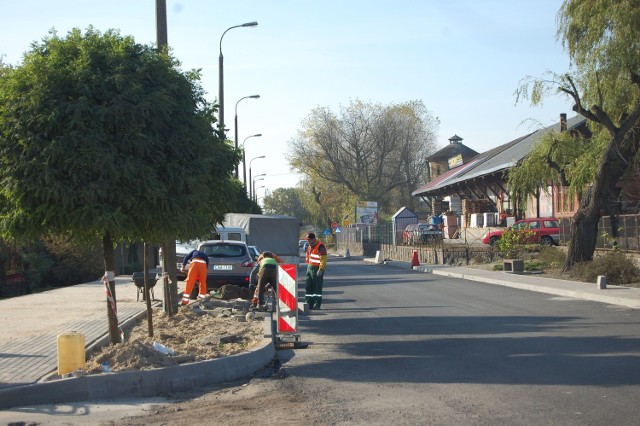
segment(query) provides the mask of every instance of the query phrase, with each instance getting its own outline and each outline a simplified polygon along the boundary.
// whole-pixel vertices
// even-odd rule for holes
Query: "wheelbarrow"
[[[137,288],[137,301],[139,301],[142,294],[142,301],[145,301],[144,286],[144,272],[133,272],[132,278]],[[160,277],[160,275],[155,273],[149,272],[147,276],[148,276],[149,286],[151,297],[152,302],[155,298],[153,290],[156,284]]]

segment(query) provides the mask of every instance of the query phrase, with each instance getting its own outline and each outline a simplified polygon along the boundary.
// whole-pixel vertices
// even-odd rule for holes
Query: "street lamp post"
[[[243,97],[237,101],[235,105],[235,109],[234,128],[235,136],[234,140],[236,149],[238,148],[238,115],[237,113],[238,103],[244,99],[250,98],[255,99],[259,99],[261,95],[252,95]],[[239,171],[238,169],[238,165],[236,165],[235,170],[236,178],[240,177],[238,175]],[[246,171],[243,178],[246,187]],[[244,165],[244,149],[243,151],[243,167]]]
[[[254,200],[255,200],[257,204],[257,202],[259,198],[265,198],[263,197],[257,197],[257,190],[264,188],[266,188],[266,186],[262,185],[255,188],[254,195]]]
[[[223,58],[222,50],[221,48],[222,44],[222,40],[225,34],[230,30],[235,28],[244,27],[254,27],[258,25],[258,22],[253,21],[239,25],[232,26],[225,30],[220,38],[219,45],[219,119],[218,126],[219,130],[224,131],[224,99]]]
[[[242,149],[243,159],[242,157],[243,163],[243,182],[246,188],[247,183],[246,178],[246,170],[245,151],[245,147],[244,147],[246,140],[252,137],[261,137],[262,135],[261,133],[249,136],[243,140]]]
[[[252,199],[252,189],[251,184],[252,180],[251,175],[251,163],[256,159],[261,159],[267,157],[264,155],[256,157],[250,160],[249,165],[249,199]]]
[[[261,178],[254,179],[253,182],[253,193],[252,198],[255,202],[256,192],[256,185],[255,187],[256,182],[266,179],[263,177],[259,177]],[[261,175],[256,175],[256,177],[259,176],[266,176],[266,174],[259,174]]]

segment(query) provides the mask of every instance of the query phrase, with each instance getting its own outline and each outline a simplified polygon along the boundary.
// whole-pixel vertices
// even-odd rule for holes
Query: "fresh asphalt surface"
[[[351,363],[344,359],[318,364],[318,369],[331,376],[329,369],[345,370],[344,380],[358,382],[357,377],[375,381],[407,383],[410,389],[422,392],[421,385],[461,384],[465,386],[496,385],[491,394],[508,396],[515,405],[523,404],[534,395],[551,404],[561,396],[578,411],[593,411],[591,420],[608,414],[613,402],[619,415],[626,415],[638,396],[638,311],[627,308],[640,306],[640,290],[619,288],[597,289],[595,284],[571,283],[534,276],[523,276],[453,267],[436,267],[431,275],[411,270],[407,262],[389,262],[385,265],[331,257],[326,283],[324,309],[309,316],[301,315],[300,330],[304,338],[312,341],[335,340],[349,357],[358,358],[369,352],[379,356],[390,356],[403,361],[383,369],[385,374],[360,361]],[[28,295],[16,306],[15,298],[1,301],[4,334],[0,334],[1,360],[12,358],[16,333],[7,339],[7,331],[19,313],[40,324],[37,332],[29,331],[28,323],[21,326],[29,338],[57,334],[68,310],[58,310],[74,294],[64,294],[59,301],[60,305],[50,303],[28,313],[34,305]],[[25,409],[12,409],[1,413],[0,420],[25,419]],[[102,301],[94,308],[97,315],[105,317],[104,294],[90,296]],[[25,369],[40,358],[26,351],[18,357],[25,361]],[[20,369],[12,365],[13,373],[0,363],[0,374],[18,375]],[[289,362],[293,370],[296,362],[304,362],[305,353],[301,354]],[[539,386],[561,387],[548,395]],[[53,406],[34,411],[55,413],[57,409]],[[602,406],[603,392],[609,394],[605,411]],[[478,285],[470,280],[481,281],[499,285]],[[579,391],[581,403],[569,396]],[[430,360],[430,368],[419,361],[426,357]],[[48,295],[49,302],[55,302],[57,295]],[[2,386],[12,387],[3,377]],[[463,278],[467,281],[452,280],[448,277]],[[434,361],[440,368],[433,372]],[[302,296],[304,284],[298,284]],[[534,291],[525,292],[508,286]],[[9,309],[4,302],[15,304]]]
[[[329,400],[318,407],[330,425],[352,418],[354,424],[565,424],[637,424],[640,387],[640,310],[562,295],[450,278],[446,276],[407,271],[408,265],[396,262],[374,265],[340,260],[329,263],[323,308],[300,321],[304,338],[310,342],[311,351],[298,351],[286,364],[288,374],[303,382],[302,387],[316,389],[320,401]],[[576,288],[558,287],[559,291],[592,298],[596,284],[575,283]],[[493,272],[493,279],[511,284],[524,278]],[[556,279],[549,282],[537,275],[536,280],[541,289],[553,289]],[[603,294],[621,292],[637,296],[638,290],[610,289],[598,291]],[[449,274],[455,271],[471,278],[473,271],[466,268],[446,268]]]

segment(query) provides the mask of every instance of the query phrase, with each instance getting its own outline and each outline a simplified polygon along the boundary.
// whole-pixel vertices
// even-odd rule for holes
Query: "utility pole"
[[[162,255],[163,259],[162,266],[164,287],[163,288],[163,310],[170,315],[177,313],[178,307],[177,302],[178,298],[177,293],[177,276],[176,253],[175,238],[162,243]],[[166,0],[156,0],[156,18],[157,40],[158,50],[168,54],[168,48]],[[147,272],[145,269],[145,282],[147,279]]]
[[[168,50],[167,22],[166,5],[166,0],[156,0],[156,18],[157,40],[158,49],[167,52]]]

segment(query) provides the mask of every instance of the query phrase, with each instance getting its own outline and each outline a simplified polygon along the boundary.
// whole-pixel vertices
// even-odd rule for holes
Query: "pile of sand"
[[[153,337],[148,336],[150,328],[146,316],[130,330],[125,332],[125,343],[107,346],[91,355],[87,363],[86,373],[90,374],[103,372],[102,363],[107,362],[111,371],[140,370],[162,367],[190,362],[213,359],[243,352],[263,342],[264,328],[264,319],[259,317],[254,320],[246,320],[245,313],[249,303],[245,300],[225,301],[218,299],[208,298],[201,302],[194,302],[188,306],[181,307],[176,315],[170,316],[158,308],[154,308],[152,318]],[[170,354],[164,354],[154,348],[154,342],[163,346],[169,350]]]

